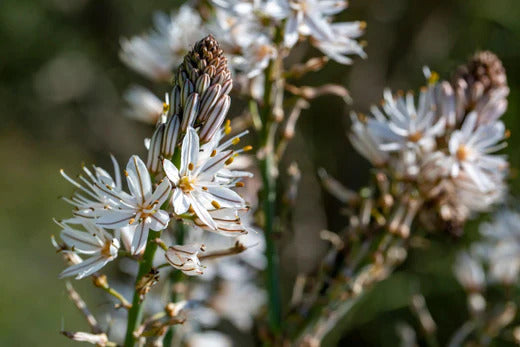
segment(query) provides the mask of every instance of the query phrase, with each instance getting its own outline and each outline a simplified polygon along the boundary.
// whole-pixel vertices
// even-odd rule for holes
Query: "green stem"
[[[266,242],[266,256],[267,260],[266,279],[266,286],[268,293],[268,319],[271,332],[275,335],[279,335],[281,331],[281,296],[279,280],[279,263],[278,254],[274,239],[275,228],[274,228],[276,205],[276,177],[273,175],[277,168],[274,155],[274,134],[276,127],[273,118],[273,85],[276,81],[273,77],[276,67],[276,61],[271,61],[265,72],[264,98],[262,107],[260,111],[261,121],[261,125],[259,141],[259,147],[262,152],[262,157],[260,160],[260,168],[263,184],[262,195],[261,199],[262,203],[264,234]]]
[[[170,301],[175,303],[180,299],[178,294],[174,287],[176,283],[181,282],[183,275],[181,271],[172,271],[169,276],[171,292]],[[180,245],[184,244],[184,239],[186,226],[181,222],[180,222],[175,225],[176,231],[176,243]],[[172,343],[174,335],[174,326],[171,326],[168,330],[163,341],[163,346],[170,347]]]
[[[127,328],[124,346],[127,347],[133,347],[135,343],[134,331],[141,322],[142,318],[142,309],[144,300],[141,300],[140,295],[137,289],[135,289],[131,308],[128,313]],[[141,261],[140,262],[135,284],[137,285],[143,276],[149,273],[151,269],[154,256],[158,246],[157,243],[153,242],[155,238],[160,236],[160,233],[150,230],[147,243],[146,249]]]

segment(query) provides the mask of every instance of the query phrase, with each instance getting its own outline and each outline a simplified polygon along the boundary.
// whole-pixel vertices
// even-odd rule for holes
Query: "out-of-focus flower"
[[[285,1],[277,1],[288,6],[289,15],[286,22],[284,33],[284,45],[289,48],[295,45],[298,40],[299,35],[311,37],[311,42],[326,55],[338,62],[344,64],[351,64],[351,59],[346,55],[355,54],[364,57],[365,54],[361,46],[355,39],[359,37],[363,32],[366,25],[364,22],[352,22],[330,23],[332,16],[344,10],[347,6],[347,1],[337,0],[333,1],[323,0],[293,0],[286,3]]]
[[[122,39],[120,57],[123,62],[136,71],[148,78],[155,81],[169,81],[173,75],[173,68],[182,62],[184,56],[188,51],[192,43],[200,38],[204,33],[201,18],[190,6],[185,5],[181,7],[178,13],[168,16],[163,13],[157,13],[154,19],[155,28],[150,33],[128,39]]]
[[[219,291],[211,298],[211,306],[222,318],[227,319],[240,329],[246,331],[252,327],[254,321],[253,319],[265,302],[265,292],[250,282],[238,281],[225,281],[222,285]]]
[[[88,255],[89,258],[71,266],[66,269],[60,274],[60,278],[73,276],[77,279],[81,279],[90,275],[99,270],[109,262],[113,260],[117,257],[120,245],[119,240],[111,235],[102,228],[97,226],[89,221],[85,221],[82,225],[85,231],[74,228],[67,224],[58,224],[63,228],[60,235],[66,246],[74,253]]]
[[[413,94],[410,92],[404,96],[400,95],[393,97],[389,89],[385,90],[384,96],[383,113],[377,108],[373,106],[372,111],[374,118],[368,119],[368,127],[370,132],[381,143],[380,148],[387,151],[418,150],[429,152],[435,148],[435,141],[436,137],[442,135],[445,127],[445,118],[437,118],[434,111],[435,107],[433,103],[431,88],[421,89],[418,102],[418,107],[416,108]]]
[[[476,112],[472,112],[466,118],[460,130],[455,131],[451,136],[449,142],[449,149],[452,160],[451,173],[452,177],[457,177],[462,169],[469,176],[482,191],[488,191],[494,189],[497,183],[492,180],[496,176],[496,173],[504,170],[509,166],[506,160],[503,156],[493,155],[490,154],[504,147],[506,143],[500,143],[505,137],[505,127],[503,123],[499,121],[487,124],[477,125],[477,116]]]
[[[168,262],[175,268],[190,276],[201,275],[203,274],[203,267],[198,257],[199,252],[204,252],[204,245],[179,245],[170,247],[165,253],[165,257]]]
[[[454,272],[457,279],[462,286],[467,290],[473,292],[480,292],[485,286],[486,282],[486,278],[484,270],[478,258],[473,257],[469,253],[465,252],[461,252],[457,257],[456,262],[454,268]]]
[[[232,340],[227,336],[217,331],[204,331],[200,332],[194,333],[190,335],[187,341],[187,346],[190,347],[229,347],[233,346]]]
[[[169,216],[167,212],[160,209],[161,205],[168,199],[171,187],[169,180],[163,180],[154,191],[152,185],[150,175],[145,165],[140,158],[134,155],[130,159],[127,165],[125,173],[129,189],[131,194],[120,191],[110,190],[111,194],[117,198],[117,202],[113,201],[100,212],[96,224],[102,227],[113,229],[121,228],[126,226],[131,228],[133,233],[131,251],[134,254],[139,254],[145,249],[148,235],[150,229],[157,231],[162,230],[167,227],[169,220]]]
[[[245,50],[244,55],[233,60],[234,64],[234,67],[241,71],[245,72],[248,78],[252,78],[262,73],[262,71],[266,69],[270,60],[274,59],[277,55],[277,50],[273,44],[267,36],[261,35],[256,38]]]
[[[351,130],[349,136],[351,142],[355,149],[371,163],[377,167],[384,165],[389,160],[389,156],[388,152],[384,151],[380,148],[380,139],[372,134],[368,129],[366,124],[367,118],[362,115],[358,115],[352,111],[351,116]]]
[[[146,123],[156,124],[160,117],[164,111],[164,104],[162,101],[146,88],[139,86],[132,86],[125,92],[124,97],[128,105],[127,109],[123,112],[129,117]]]
[[[352,63],[352,58],[348,57],[350,55],[356,55],[363,58],[366,58],[366,54],[363,49],[363,46],[358,41],[354,40],[362,35],[366,26],[365,22],[355,21],[357,22],[343,22],[330,24],[333,37],[326,39],[311,39],[311,42],[328,57],[341,64],[345,64],[347,65]]]
[[[514,211],[506,210],[497,214],[492,222],[481,224],[480,231],[485,240],[477,244],[476,248],[479,254],[489,266],[489,276],[491,281],[509,285],[518,283],[518,278],[520,274],[520,214]]]

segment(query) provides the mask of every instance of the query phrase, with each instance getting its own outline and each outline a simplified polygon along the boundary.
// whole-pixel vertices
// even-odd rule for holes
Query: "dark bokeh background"
[[[57,275],[63,266],[50,245],[49,236],[58,231],[50,218],[67,216],[69,207],[56,198],[61,194],[68,194],[72,187],[57,174],[60,167],[71,173],[77,173],[81,162],[109,165],[108,152],[114,153],[123,164],[131,153],[144,154],[142,139],[150,134],[150,128],[122,117],[121,93],[129,84],[137,82],[150,86],[146,81],[124,67],[118,59],[119,37],[135,35],[148,28],[154,11],[167,10],[179,4],[175,1],[95,0],[14,0],[0,2],[0,156],[0,223],[2,230],[0,254],[0,346],[69,346],[71,342],[57,334],[62,327],[72,330],[83,328],[82,319],[69,302]],[[490,49],[501,57],[507,70],[511,91],[509,108],[504,120],[513,133],[507,150],[512,162],[512,193],[518,195],[520,186],[516,174],[520,159],[520,116],[520,3],[516,0],[351,0],[351,9],[342,14],[342,20],[367,20],[368,60],[357,59],[352,68],[331,63],[322,71],[306,78],[305,84],[315,85],[326,82],[336,82],[347,86],[351,92],[356,110],[366,111],[370,104],[378,101],[385,86],[395,89],[415,89],[423,83],[422,66],[427,64],[444,78],[477,49]],[[415,323],[407,308],[410,293],[420,289],[425,295],[439,326],[439,337],[444,342],[465,317],[465,297],[451,276],[451,263],[454,251],[475,235],[477,222],[466,227],[466,235],[460,240],[445,237],[434,239],[428,249],[415,249],[396,275],[376,288],[357,308],[356,320],[345,320],[329,341],[332,345],[341,338],[350,345],[396,345],[395,324],[400,321]],[[340,100],[324,97],[315,101],[300,119],[298,135],[289,148],[288,157],[296,158],[304,174],[295,215],[297,219],[296,247],[283,256],[288,271],[305,271],[313,267],[317,256],[304,251],[321,228],[339,230],[345,222],[334,199],[322,192],[315,177],[316,168],[323,167],[349,187],[357,188],[366,182],[369,165],[353,151],[345,136],[348,125],[348,110]],[[94,298],[95,294],[86,280],[78,284],[78,289]],[[165,91],[164,86],[154,87],[159,94]],[[96,309],[107,303],[97,300]]]

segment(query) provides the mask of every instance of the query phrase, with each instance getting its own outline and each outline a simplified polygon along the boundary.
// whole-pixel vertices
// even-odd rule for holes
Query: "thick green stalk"
[[[279,263],[278,254],[274,239],[275,228],[274,228],[276,208],[276,178],[274,174],[277,170],[274,154],[274,134],[276,127],[273,117],[273,86],[275,82],[273,75],[276,69],[276,61],[271,61],[265,72],[264,98],[260,113],[262,124],[259,135],[259,147],[262,152],[262,156],[260,160],[260,168],[263,185],[261,200],[261,204],[264,218],[263,222],[266,245],[266,256],[267,260],[266,279],[266,288],[268,292],[268,316],[270,329],[273,334],[279,335],[281,331],[281,319],[282,315],[281,304],[281,295],[279,279]]]
[[[176,283],[179,283],[183,277],[183,273],[180,271],[171,271],[169,278],[169,284],[171,291],[170,301],[175,303],[180,299],[174,287]],[[182,245],[184,242],[185,231],[186,227],[182,222],[178,222],[175,227],[176,231],[176,244]],[[164,346],[169,347],[171,346],[174,334],[175,327],[171,326],[165,336],[163,343]]]
[[[131,308],[128,313],[126,337],[125,338],[124,347],[133,347],[136,339],[133,334],[136,329],[141,322],[142,318],[142,307],[144,300],[141,302],[140,295],[137,289],[135,289]],[[161,234],[158,232],[150,231],[147,243],[146,249],[142,259],[139,264],[139,268],[135,284],[137,285],[143,276],[149,273],[152,267],[153,259],[158,246],[153,240]]]

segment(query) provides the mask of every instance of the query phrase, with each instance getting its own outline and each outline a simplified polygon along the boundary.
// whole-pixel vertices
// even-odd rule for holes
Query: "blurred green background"
[[[153,13],[158,10],[168,10],[179,5],[179,1],[93,0],[5,0],[0,2],[0,138],[1,178],[0,223],[3,235],[0,250],[0,346],[68,346],[73,344],[58,334],[60,329],[83,329],[83,321],[68,300],[62,282],[56,278],[64,265],[51,246],[49,236],[58,231],[51,218],[68,216],[70,208],[57,197],[71,193],[71,186],[58,175],[61,167],[71,173],[77,173],[82,162],[109,167],[108,152],[113,153],[123,164],[131,153],[144,154],[142,139],[150,134],[150,128],[123,117],[121,94],[128,85],[136,82],[152,87],[149,83],[124,67],[118,58],[119,37],[139,34],[150,26]],[[385,85],[395,89],[415,89],[423,83],[422,66],[427,64],[444,78],[477,49],[490,49],[499,55],[507,70],[511,92],[508,111],[503,119],[512,133],[509,147],[505,150],[512,162],[512,194],[518,195],[520,187],[517,172],[520,162],[520,116],[520,2],[514,0],[351,0],[350,9],[341,15],[341,20],[364,20],[369,24],[366,35],[368,60],[357,59],[351,68],[331,63],[321,72],[308,76],[303,83],[315,86],[328,81],[347,85],[354,100],[352,108],[363,111],[380,99]],[[469,224],[462,239],[435,238],[428,249],[415,249],[397,274],[377,287],[359,306],[356,321],[346,320],[328,341],[330,345],[340,344],[391,346],[396,345],[395,323],[406,321],[416,325],[407,308],[410,293],[419,289],[424,293],[439,326],[439,338],[444,342],[465,317],[465,296],[450,274],[453,252],[475,235],[477,222]],[[318,100],[301,116],[297,137],[290,147],[287,157],[297,159],[303,174],[299,201],[296,207],[297,225],[305,226],[295,236],[296,247],[282,257],[287,272],[306,271],[313,267],[321,253],[310,256],[304,251],[322,227],[338,231],[346,222],[339,212],[339,204],[320,189],[315,176],[316,168],[323,167],[349,187],[356,188],[366,183],[368,164],[353,151],[345,136],[348,128],[348,110],[340,100],[324,97]],[[101,293],[89,289],[88,279],[75,284],[88,300]],[[96,297],[94,311],[107,303]],[[154,89],[161,95],[165,89],[160,85]],[[309,199],[317,199],[320,203],[308,204]]]

